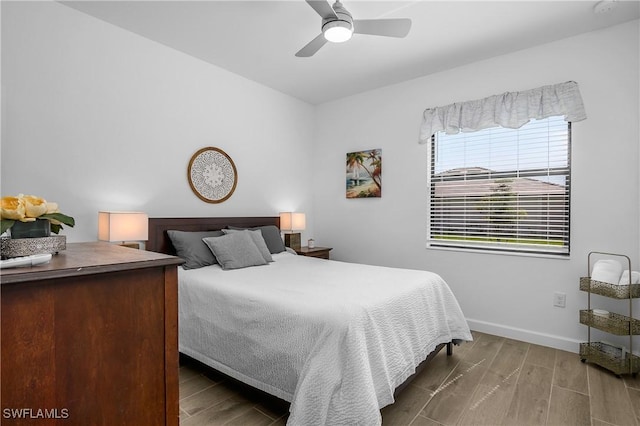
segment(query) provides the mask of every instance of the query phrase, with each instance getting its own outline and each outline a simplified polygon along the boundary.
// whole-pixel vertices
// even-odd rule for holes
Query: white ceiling
[[[356,19],[395,18],[412,18],[412,27],[408,37],[401,39],[356,34],[347,43],[326,45],[310,58],[294,57],[296,52],[320,33],[321,17],[303,0],[273,1],[104,1],[85,0],[60,2],[95,17],[310,103],[317,104],[540,44],[640,18],[640,1],[615,1],[613,9],[605,13],[594,13],[595,1],[438,1],[430,0],[408,1],[380,1],[344,0],[343,4]]]

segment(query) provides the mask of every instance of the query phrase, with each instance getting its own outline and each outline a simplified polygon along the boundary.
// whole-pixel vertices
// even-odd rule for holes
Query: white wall
[[[638,169],[639,147],[639,20],[622,25],[502,56],[318,106],[316,141],[314,148],[315,237],[318,244],[333,246],[333,258],[349,261],[431,270],[442,275],[452,288],[473,328],[576,351],[578,341],[586,338],[586,327],[578,324],[578,310],[586,306],[586,294],[578,290],[578,277],[587,275],[587,253],[592,250],[619,252],[631,256],[635,270],[640,268]],[[421,113],[425,108],[480,98],[507,91],[518,91],[575,79],[579,84],[588,116],[588,120],[573,124],[572,139],[571,259],[565,260],[426,249],[427,191],[427,146],[417,144]],[[382,199],[345,199],[345,153],[372,148],[382,148]],[[556,290],[567,294],[567,308],[552,307],[553,295]],[[625,312],[627,304],[617,306]]]
[[[315,110],[313,106],[54,2],[2,2],[2,195],[34,194],[59,203],[62,211],[76,219],[77,227],[64,229],[69,242],[97,240],[97,211],[102,210],[142,210],[153,216],[244,216],[277,215],[279,211],[310,211],[312,207],[308,181]],[[190,189],[186,175],[189,159],[199,149],[208,146],[220,147],[234,160],[239,176],[237,187],[231,198],[220,204],[208,204],[199,200]],[[314,222],[309,216],[309,229]]]
[[[511,54],[314,107],[233,74],[53,2],[2,2],[2,87],[1,194],[33,193],[59,203],[63,212],[75,216],[78,226],[64,231],[70,242],[96,240],[97,210],[144,210],[152,216],[235,216],[272,215],[283,210],[307,211],[308,228],[303,238],[315,237],[317,245],[332,246],[334,259],[429,270],[440,273],[454,290],[473,328],[576,351],[575,342],[586,338],[586,328],[578,323],[578,310],[586,305],[586,295],[578,291],[578,277],[586,274],[586,255],[591,250],[622,252],[632,256],[635,269],[640,269],[639,112],[639,21]],[[426,146],[417,144],[421,113],[425,108],[569,80],[579,83],[589,118],[573,126],[572,256],[567,260],[444,251],[426,249],[427,173]],[[231,155],[238,169],[239,181],[235,194],[222,204],[205,204],[190,189],[185,174],[190,156],[203,146],[217,146]],[[369,148],[383,148],[383,198],[345,200],[345,153]],[[567,293],[566,309],[551,306],[554,290]]]

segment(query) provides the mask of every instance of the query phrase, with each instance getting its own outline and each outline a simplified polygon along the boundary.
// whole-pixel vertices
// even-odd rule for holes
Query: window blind
[[[498,127],[467,133],[448,134],[439,131],[432,139],[430,154],[430,210],[428,247],[453,247],[569,255],[570,207],[570,124],[559,116],[537,120],[533,120],[518,129],[510,129]]]

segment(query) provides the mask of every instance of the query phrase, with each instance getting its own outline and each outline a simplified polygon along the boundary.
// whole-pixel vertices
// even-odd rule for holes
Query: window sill
[[[465,248],[455,247],[433,246],[427,244],[425,249],[430,250],[447,251],[460,252],[475,253],[487,255],[517,256],[524,257],[530,257],[551,259],[558,260],[571,260],[571,255],[547,253],[518,252],[512,251],[493,250],[483,249]]]

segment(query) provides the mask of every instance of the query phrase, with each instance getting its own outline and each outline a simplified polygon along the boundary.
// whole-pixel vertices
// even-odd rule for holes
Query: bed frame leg
[[[448,342],[446,345],[447,349],[446,350],[447,356],[451,356],[453,353],[453,346],[452,342]]]

